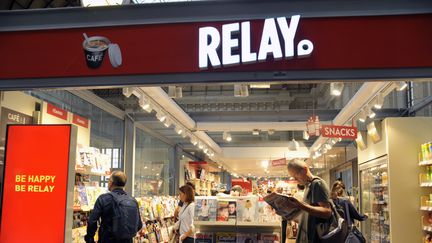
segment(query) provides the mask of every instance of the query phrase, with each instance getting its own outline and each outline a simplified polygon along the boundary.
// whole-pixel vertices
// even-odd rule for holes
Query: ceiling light
[[[406,90],[407,84],[408,86],[407,82],[403,81],[398,82],[394,83],[396,84],[396,87],[397,91],[403,91],[405,88]]]
[[[182,98],[182,87],[176,86],[169,86],[168,89],[168,96],[171,98]]]
[[[367,116],[365,110],[361,110],[359,114],[359,116],[358,120],[363,123],[366,121]]]
[[[208,148],[206,147],[204,147],[203,150],[204,153],[207,153],[208,152]]]
[[[309,140],[310,136],[308,132],[307,131],[303,131],[303,139],[305,140]]]
[[[204,147],[204,145],[200,142],[198,142],[198,147],[199,149],[203,149]]]
[[[196,138],[192,137],[191,138],[190,140],[191,142],[194,146],[198,144],[198,142]]]
[[[382,93],[379,93],[376,97],[374,107],[376,109],[381,109],[383,105],[384,101],[384,98]]]
[[[164,122],[163,122],[165,127],[170,127],[172,124],[171,120],[168,118],[166,118]]]
[[[232,138],[229,132],[228,131],[224,131],[226,132],[223,132],[223,139],[229,142],[232,141]]]
[[[330,83],[330,91],[331,95],[336,96],[340,96],[342,93],[344,87],[344,83],[340,82],[334,82]]]
[[[269,161],[268,160],[265,160],[261,161],[261,166],[265,168],[267,168],[269,165]]]
[[[248,173],[248,176],[251,176],[251,173]]]
[[[246,84],[236,84],[238,85],[234,85],[234,96],[237,97],[245,97],[249,96],[248,85]]]
[[[328,150],[329,150],[333,147],[331,145],[326,143],[325,145],[324,143],[324,147]]]
[[[270,88],[270,84],[266,84],[262,83],[261,84],[257,83],[258,84],[252,84],[251,83],[250,88],[259,89],[266,89]]]
[[[273,135],[275,131],[274,129],[269,129],[268,131],[268,135]]]
[[[222,169],[222,166],[219,165],[218,168],[221,169]]]
[[[291,142],[290,141],[288,148],[290,148],[288,149],[292,151],[296,151],[298,150],[300,146],[298,142],[293,138]]]
[[[123,88],[122,91],[122,92],[125,97],[130,97],[132,95],[133,89],[134,88],[125,87],[127,88]]]
[[[254,129],[252,132],[253,135],[259,135],[259,130],[258,129]]]
[[[337,138],[337,141],[340,142],[342,141],[342,138]]]
[[[179,125],[178,124],[175,128],[176,133],[180,135],[183,133],[183,128]]]
[[[144,169],[147,169],[149,167],[145,166]]]
[[[368,111],[368,115],[367,116],[372,119],[376,117],[376,114],[373,110],[369,109]]]
[[[158,111],[156,114],[157,119],[161,122],[164,122],[166,118],[166,115],[161,112],[163,111]]]
[[[139,100],[139,105],[141,108],[149,113],[153,110],[152,109],[149,101],[144,95],[142,95]]]

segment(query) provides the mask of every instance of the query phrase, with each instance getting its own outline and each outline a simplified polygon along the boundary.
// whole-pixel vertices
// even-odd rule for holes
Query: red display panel
[[[214,27],[221,33],[223,24],[243,22],[238,21],[162,24],[50,30],[5,32],[0,33],[0,79],[29,78],[77,77],[88,76],[170,74],[181,73],[286,71],[301,70],[382,69],[413,68],[432,67],[432,14],[404,15],[312,18],[301,18],[294,40],[295,46],[303,39],[309,39],[315,46],[310,57],[274,60],[271,56],[264,62],[199,70],[199,27]],[[111,43],[116,44],[111,53],[104,47],[100,47],[103,51],[90,53],[85,50],[83,32],[91,38],[103,38]],[[258,52],[263,31],[264,20],[250,20],[251,51]],[[292,17],[288,16],[268,16],[270,17]],[[122,53],[120,58],[117,54]]]
[[[71,125],[9,125],[7,132],[6,153],[3,198],[0,234],[0,242],[9,243],[37,242],[52,243],[64,242],[66,209],[69,154],[71,135]]]
[[[353,139],[353,140],[357,138],[357,127],[343,126],[323,125],[321,129],[321,134],[323,137],[336,138]]]

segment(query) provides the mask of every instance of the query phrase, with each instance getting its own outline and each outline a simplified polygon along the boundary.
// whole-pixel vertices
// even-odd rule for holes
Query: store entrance
[[[273,242],[283,238],[294,239],[298,231],[298,225],[288,221],[288,228],[281,229],[281,220],[269,206],[258,198],[275,191],[291,195],[301,191],[297,186],[297,182],[287,172],[286,165],[292,158],[306,161],[314,174],[324,179],[329,186],[338,178],[345,183],[347,196],[356,195],[357,176],[356,161],[360,141],[339,137],[324,137],[311,128],[310,118],[318,118],[319,127],[326,125],[355,126],[360,131],[367,131],[367,124],[376,120],[407,115],[407,103],[420,95],[419,88],[429,83],[408,83],[395,81],[365,83],[349,82],[297,82],[196,84],[168,86],[135,86],[89,89],[38,90],[24,91],[7,91],[2,93],[1,115],[9,124],[13,123],[11,114],[32,118],[24,121],[35,124],[74,124],[79,128],[75,180],[74,238],[78,242],[85,234],[86,221],[97,197],[105,192],[110,171],[123,169],[131,179],[125,189],[137,198],[143,206],[141,214],[148,225],[145,238],[150,239],[161,237],[174,224],[172,217],[179,186],[191,181],[195,186],[197,210],[196,215],[197,238],[216,240],[221,237],[233,239],[266,239]],[[236,216],[223,217],[223,207],[229,208],[230,204],[236,204]],[[359,200],[353,199],[353,204],[360,209]],[[57,112],[65,112],[66,118],[59,117]],[[202,209],[207,207],[212,210],[203,214]],[[242,188],[241,192],[233,190],[234,186]],[[406,84],[408,89],[400,90]],[[251,215],[244,214],[246,209]]]

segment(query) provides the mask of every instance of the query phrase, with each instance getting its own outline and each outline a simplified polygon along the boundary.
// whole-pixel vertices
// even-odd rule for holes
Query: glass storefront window
[[[174,184],[175,177],[174,172],[174,148],[170,145],[163,142],[158,139],[147,134],[140,129],[136,129],[135,160],[135,170],[134,193],[136,197],[160,195],[170,195],[169,185]]]

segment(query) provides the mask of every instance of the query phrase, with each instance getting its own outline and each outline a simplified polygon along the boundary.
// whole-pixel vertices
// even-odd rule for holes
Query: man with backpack
[[[93,243],[98,224],[99,218],[101,221],[98,235],[99,237],[98,243],[133,243],[133,238],[137,232],[141,230],[142,224],[137,201],[126,193],[123,189],[127,180],[126,175],[120,171],[114,171],[111,176],[108,183],[108,188],[110,192],[100,195],[97,200],[88,220],[87,233],[84,240],[88,243]]]

